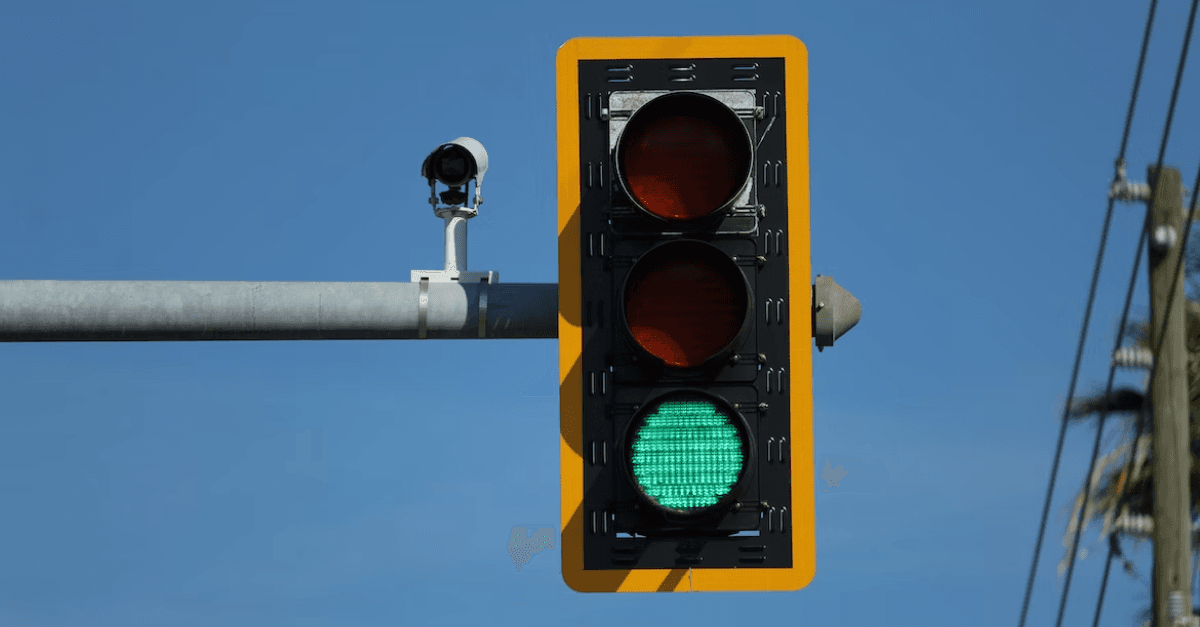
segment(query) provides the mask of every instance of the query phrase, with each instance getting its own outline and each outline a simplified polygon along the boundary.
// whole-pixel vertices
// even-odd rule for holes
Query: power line
[[[1109,550],[1105,564],[1104,571],[1101,581],[1100,591],[1094,616],[1093,627],[1098,627],[1108,579],[1112,562],[1115,556],[1120,553],[1119,546],[1115,543],[1119,542],[1115,534],[1110,534],[1109,539]]]
[[[1172,281],[1162,324],[1157,327],[1161,330],[1154,349],[1147,386],[1151,385],[1160,360],[1159,358],[1166,334],[1165,330],[1169,313],[1176,294],[1179,276],[1182,271],[1190,232],[1191,219],[1196,207],[1196,200],[1200,195],[1200,167],[1198,167],[1196,181],[1193,187],[1193,201],[1185,215],[1180,255],[1174,272],[1176,279]],[[1179,59],[1166,120],[1157,161],[1156,178],[1161,179],[1162,165],[1169,138],[1176,104],[1192,36],[1196,13],[1200,0],[1193,0]],[[1094,627],[1098,626],[1111,561],[1115,551],[1119,548],[1113,535],[1111,542],[1095,614]],[[1152,185],[1142,232],[1139,238],[1138,261],[1140,261],[1141,249],[1149,230],[1154,199],[1160,186],[1156,183]],[[1138,419],[1133,443],[1135,455],[1131,455],[1127,472],[1132,472],[1138,441],[1141,436],[1142,420]],[[1074,564],[1074,553],[1071,554],[1068,576],[1059,613],[1059,625],[1061,621],[1071,574]],[[1110,367],[1108,386],[1106,394],[1110,392],[1116,365]],[[1102,409],[1097,435],[1097,448],[1105,414]],[[1090,491],[1090,484],[1084,493],[1084,510]],[[1074,547],[1078,540],[1082,529],[1080,525],[1076,531]],[[1094,466],[1099,448],[1093,450],[1092,466]],[[1123,332],[1126,317],[1123,313],[1121,328]],[[1126,305],[1126,313],[1130,304],[1128,299]],[[1118,348],[1122,338],[1118,335]],[[1135,276],[1138,268],[1135,261]],[[1082,518],[1083,509],[1079,512]],[[1191,613],[1192,607],[1186,610]]]
[[[1068,558],[1068,567],[1055,625],[1061,627],[1072,578],[1075,561],[1075,553],[1082,531],[1082,520],[1086,510],[1091,490],[1092,469],[1098,459],[1104,424],[1108,413],[1108,404],[1101,404],[1098,422],[1091,458],[1085,478],[1083,500],[1076,523],[1076,529],[1071,546],[1071,552]],[[1137,249],[1117,334],[1116,345],[1113,350],[1114,353],[1123,342],[1133,295],[1136,285],[1142,252],[1146,239],[1146,231],[1145,226],[1139,237]],[[1117,366],[1114,362],[1111,366],[1103,398],[1108,399],[1112,393],[1112,388]]]
[[[1043,540],[1070,413],[1070,407],[1075,391],[1088,329],[1112,218],[1114,199],[1110,197],[1102,230],[1078,344],[1059,435],[1030,571],[1019,621],[1019,627],[1024,627],[1026,620],[1042,544]],[[1145,59],[1152,30],[1157,0],[1151,0],[1140,53],[1117,160],[1118,168],[1123,162],[1142,77]]]

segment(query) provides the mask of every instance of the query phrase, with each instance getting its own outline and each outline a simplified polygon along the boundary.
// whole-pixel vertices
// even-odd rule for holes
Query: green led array
[[[662,506],[673,509],[684,509],[711,506],[730,491],[741,473],[744,463],[743,443],[738,430],[729,417],[710,401],[689,399],[665,401],[651,414],[637,432],[632,445],[632,461],[635,478],[644,491]]]

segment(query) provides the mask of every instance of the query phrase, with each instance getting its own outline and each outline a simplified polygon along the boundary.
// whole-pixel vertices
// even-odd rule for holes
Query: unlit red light
[[[726,206],[741,190],[748,179],[752,153],[746,129],[732,110],[710,97],[689,93],[682,93],[656,98],[637,111],[622,134],[618,157],[623,181],[634,200],[649,213],[668,220],[688,220],[706,216]]]

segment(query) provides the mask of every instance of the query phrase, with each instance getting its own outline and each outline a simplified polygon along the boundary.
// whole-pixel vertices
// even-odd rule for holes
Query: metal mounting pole
[[[434,205],[434,214],[444,220],[445,263],[443,270],[411,270],[411,281],[415,283],[422,281],[437,282],[487,283],[494,284],[498,282],[498,271],[469,272],[467,268],[468,248],[467,227],[469,219],[478,216],[478,209],[464,206],[438,206]]]
[[[468,270],[467,259],[467,219],[470,215],[463,215],[459,212],[452,212],[451,215],[444,216],[445,222],[445,272],[463,272]]]

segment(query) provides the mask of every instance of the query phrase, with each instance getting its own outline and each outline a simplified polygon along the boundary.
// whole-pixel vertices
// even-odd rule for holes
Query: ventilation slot
[[[605,235],[602,231],[601,233],[589,233],[589,249],[588,256],[592,257],[596,256],[598,247],[598,253],[600,257],[605,256]]]
[[[696,67],[694,63],[690,64],[673,66],[669,68],[669,80],[672,82],[690,82],[695,80],[695,76],[694,71]]]
[[[779,98],[780,92],[764,92],[763,97],[763,108],[766,116],[773,118],[779,116]]]
[[[622,66],[609,66],[607,69],[608,75],[607,82],[614,83],[627,83],[633,80],[632,72],[633,67],[631,64]]]
[[[591,466],[608,465],[607,445],[607,441],[592,441],[591,446]]]
[[[758,65],[755,61],[748,63],[737,63],[732,66],[732,70],[736,73],[732,77],[735,82],[750,82],[757,81],[759,77],[756,72]]]

